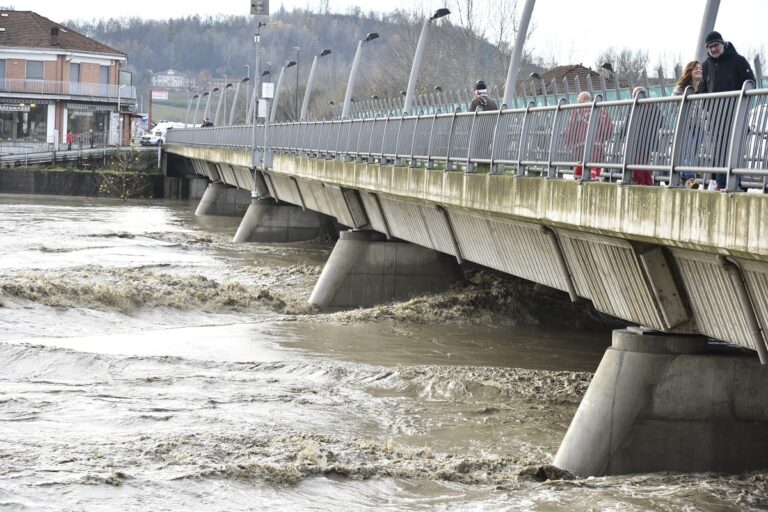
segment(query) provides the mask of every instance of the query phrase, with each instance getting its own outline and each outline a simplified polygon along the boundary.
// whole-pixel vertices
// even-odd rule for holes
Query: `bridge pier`
[[[612,347],[607,350],[555,457],[554,464],[582,476],[596,476],[659,471],[700,472],[709,471],[734,473],[768,467],[768,373],[753,354],[707,342],[706,338],[624,330],[616,330],[613,335]]]
[[[281,243],[311,240],[326,234],[336,235],[338,230],[332,219],[320,213],[309,210],[305,210],[300,207],[283,203],[276,203],[274,199],[255,199],[251,201],[234,237],[234,242],[262,242]]]
[[[251,199],[250,192],[245,190],[219,183],[209,183],[201,199],[195,212],[196,216],[209,215],[232,216],[242,215],[249,206]]]
[[[417,294],[443,290],[462,278],[462,273],[454,257],[410,243],[398,241],[387,241],[384,235],[374,231],[342,231],[308,302],[323,308],[334,309],[365,307],[386,303],[395,300],[405,300]]]

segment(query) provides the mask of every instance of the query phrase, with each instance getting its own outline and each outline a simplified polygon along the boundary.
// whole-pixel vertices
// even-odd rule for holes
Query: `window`
[[[44,78],[44,61],[38,61],[28,60],[26,70],[26,79],[43,80]]]
[[[108,66],[101,66],[100,69],[100,83],[103,84],[108,84],[109,82],[109,75],[110,67]]]
[[[6,76],[6,63],[5,59],[0,59],[0,80],[5,80]]]
[[[70,63],[70,81],[73,82],[80,82],[80,64],[78,63]]]

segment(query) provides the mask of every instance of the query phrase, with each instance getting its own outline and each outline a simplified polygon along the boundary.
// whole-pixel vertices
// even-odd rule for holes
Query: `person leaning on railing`
[[[755,82],[755,77],[749,62],[736,51],[732,43],[724,41],[720,33],[712,30],[706,37],[705,45],[709,56],[702,65],[702,78],[697,89],[696,93],[711,93],[741,90],[745,81],[750,80]],[[727,175],[719,172],[715,177],[718,190],[724,189],[726,185]],[[727,123],[725,133],[729,133],[730,123]]]
[[[702,64],[697,60],[693,60],[686,65],[673,90],[673,95],[678,96],[684,94],[685,89],[690,86],[695,92],[702,81],[703,71]],[[686,136],[682,163],[686,166],[692,166],[695,158],[696,148],[695,132],[698,126],[689,126]],[[680,175],[681,180],[689,188],[698,188],[696,181],[696,173],[685,172]]]

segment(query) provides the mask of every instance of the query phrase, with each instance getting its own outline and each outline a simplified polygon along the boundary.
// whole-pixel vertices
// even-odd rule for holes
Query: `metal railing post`
[[[502,115],[502,108],[498,109],[491,142],[491,156],[489,170],[489,174],[494,175],[499,174],[498,169],[498,164],[494,163],[495,157],[495,153],[497,146],[498,127],[499,127],[501,115]]]
[[[454,111],[451,124],[449,131],[447,142],[446,156],[445,173],[453,169],[452,163],[450,160],[451,146],[451,141],[456,121],[457,113],[458,112]]]
[[[751,80],[747,80],[742,85],[731,130],[731,137],[730,146],[728,150],[728,162],[726,188],[728,192],[736,191],[740,180],[732,174],[732,170],[737,167],[741,156],[741,148],[744,135],[748,129],[747,122],[748,104],[750,100],[747,96],[747,91],[755,88],[755,84]]]
[[[598,124],[596,121],[598,114],[597,104],[602,101],[602,96],[598,93],[594,98],[591,106],[586,138],[585,143],[582,165],[582,172],[581,181],[589,181],[591,178],[591,170],[587,168],[592,155],[596,129]]]
[[[521,129],[521,134],[519,143],[516,175],[521,176],[525,176],[525,170],[522,165],[522,160],[524,149],[528,139],[528,126],[530,122],[530,109],[535,106],[535,102],[528,102],[525,112]]]
[[[627,125],[626,139],[625,144],[625,150],[622,162],[622,178],[620,184],[624,185],[631,183],[631,171],[627,172],[627,161],[630,155],[635,155],[637,139],[634,134],[637,130],[634,129],[637,121],[637,110],[638,102],[640,98],[640,93],[634,97]]]
[[[559,144],[560,140],[554,135],[556,135],[555,131],[558,127],[558,120],[562,113],[562,106],[568,103],[563,97],[557,103],[554,117],[552,125],[552,131],[550,140],[549,157],[547,165],[547,179],[552,179],[557,177],[557,173],[555,168],[552,164],[555,154],[559,149]]]
[[[475,127],[477,119],[478,114],[478,110],[474,110],[473,115],[472,122],[468,139],[467,155],[466,160],[466,171],[464,172],[470,173],[475,171],[476,164],[471,161],[473,151],[475,143],[475,138],[476,134]]]
[[[687,153],[682,149],[690,149],[685,147],[687,144],[687,130],[682,129],[684,122],[688,119],[690,107],[690,103],[689,96],[695,93],[692,87],[688,86],[683,93],[674,131],[674,138],[671,153],[669,187],[678,187],[680,184],[680,174],[675,171],[675,167],[680,164],[681,156]]]

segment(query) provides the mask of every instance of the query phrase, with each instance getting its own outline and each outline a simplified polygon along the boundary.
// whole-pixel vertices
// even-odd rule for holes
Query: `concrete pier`
[[[582,476],[590,476],[665,471],[688,472],[738,472],[768,468],[768,373],[753,353],[706,342],[706,338],[669,335],[632,330],[614,330],[612,347],[607,350],[555,457],[554,464]]]
[[[363,307],[386,303],[395,300],[405,300],[417,294],[443,290],[463,277],[455,258],[439,252],[409,243],[396,241],[386,241],[385,236],[373,231],[343,231],[308,301],[322,308],[337,309]]]
[[[195,212],[197,216],[206,215],[235,216],[243,215],[250,204],[251,200],[250,192],[245,190],[218,183],[209,183]]]
[[[283,203],[276,203],[274,199],[253,199],[246,212],[244,217],[239,226],[234,238],[234,242],[265,242],[280,243],[311,240],[326,234],[336,237],[337,231],[334,220],[322,214],[308,210],[304,210],[300,207]]]

